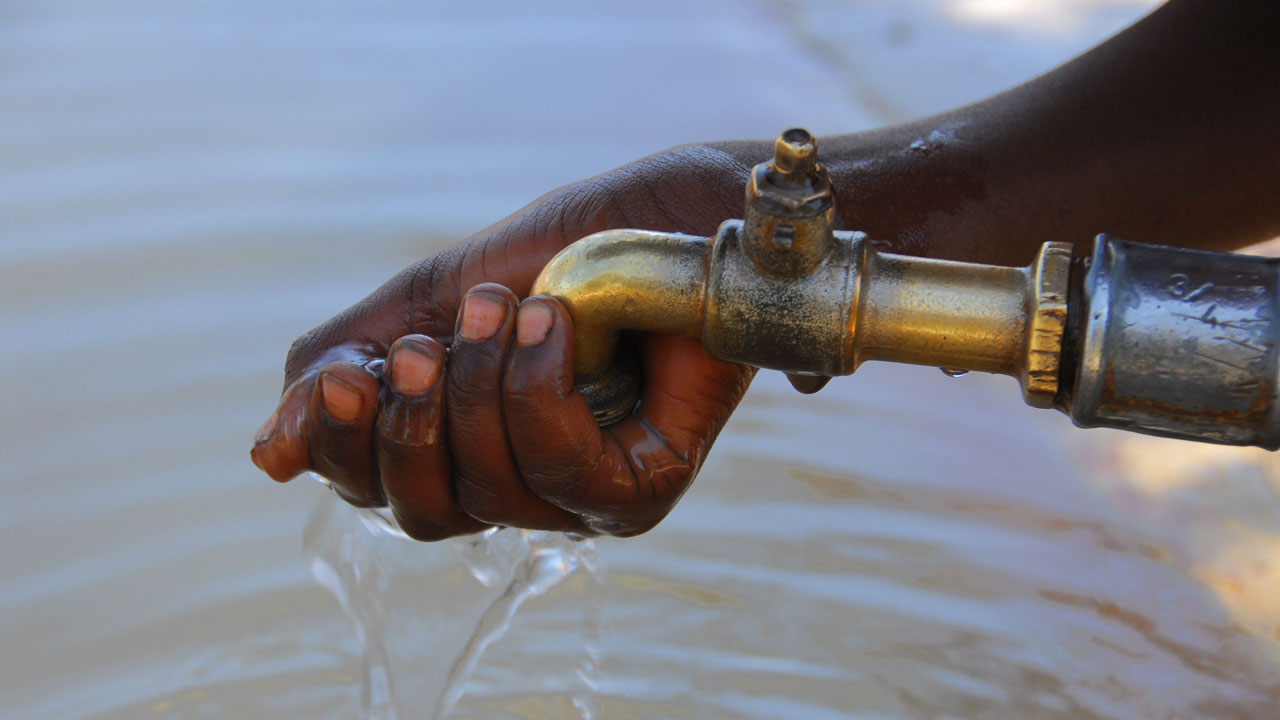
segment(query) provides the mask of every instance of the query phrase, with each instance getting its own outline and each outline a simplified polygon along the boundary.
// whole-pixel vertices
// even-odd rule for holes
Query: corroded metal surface
[[[858,272],[869,247],[861,234],[827,232],[825,254],[817,265],[800,274],[766,274],[759,272],[746,249],[751,243],[750,226],[738,221],[724,222],[715,238],[706,291],[702,340],[705,349],[714,357],[764,368],[800,373],[831,376],[851,373],[856,363],[850,328],[857,304]]]
[[[833,376],[852,373],[865,360],[935,365],[951,373],[974,370],[1018,377],[1026,403],[1038,407],[1060,406],[1082,427],[1107,426],[1188,439],[1276,448],[1280,443],[1280,418],[1277,413],[1279,260],[1145,245],[1099,236],[1079,302],[1078,338],[1066,347],[1071,246],[1046,242],[1030,267],[1012,268],[878,253],[861,233],[835,232],[831,226],[834,197],[826,172],[817,162],[816,141],[805,131],[792,128],[778,137],[774,161],[754,167],[746,189],[745,220],[726,220],[713,239],[631,230],[602,232],[569,246],[545,268],[534,289],[565,301],[575,320],[575,380],[603,425],[629,414],[641,391],[635,361],[614,362],[621,329],[697,336],[712,357],[786,372]],[[1065,352],[1069,384],[1061,387]]]
[[[1057,392],[1058,360],[1066,309],[1070,246],[1048,243],[1031,267],[1012,268],[909,257],[877,252],[862,233],[832,231],[833,198],[829,177],[817,161],[817,142],[805,130],[790,129],[778,137],[774,161],[754,167],[746,189],[745,220],[725,222],[713,239],[631,230],[602,232],[573,244],[547,264],[533,291],[554,296],[567,305],[575,321],[575,372],[578,385],[602,423],[622,417],[633,408],[640,384],[613,363],[619,331],[626,329],[700,337],[708,353],[717,358],[796,373],[839,375],[852,373],[863,360],[880,360],[1009,374],[1020,379],[1027,402],[1046,407]]]
[[[1276,410],[1277,379],[1280,361],[1275,338],[1280,337],[1277,308],[1280,261],[1276,259],[1139,244],[1100,235],[1097,239],[1082,294],[1086,309],[1070,415],[1079,426],[1109,426],[1174,437],[1276,449],[1280,442],[1280,422]]]

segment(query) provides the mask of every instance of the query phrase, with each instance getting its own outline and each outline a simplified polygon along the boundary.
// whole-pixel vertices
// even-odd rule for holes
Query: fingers
[[[528,487],[555,505],[582,516],[590,529],[617,535],[635,535],[652,527],[667,514],[693,477],[696,468],[647,423],[633,416],[602,432],[582,396],[573,388],[570,318],[562,305],[550,298],[534,297],[521,304],[515,347],[510,351],[503,387],[503,401],[510,442]]]
[[[427,336],[411,335],[400,338],[391,347],[386,364],[387,387],[377,421],[375,437],[378,471],[386,498],[402,529],[414,539],[429,541],[480,531],[489,526],[463,512],[458,506],[452,483],[447,441],[444,430],[445,394],[441,381],[446,355],[444,346]]]
[[[482,530],[493,524],[539,529],[633,535],[650,529],[666,515],[689,486],[710,445],[751,380],[751,369],[710,359],[695,339],[647,335],[641,348],[646,386],[638,413],[603,432],[572,383],[572,321],[563,307],[552,298],[534,297],[517,306],[514,294],[499,285],[480,285],[463,298],[451,358],[440,344],[421,334],[403,337],[389,348],[384,371],[333,361],[286,392],[279,414],[266,424],[254,448],[254,461],[280,480],[309,467],[325,475],[346,501],[362,506],[389,504],[406,532],[417,539],[432,540]],[[379,373],[386,377],[379,399]]]
[[[828,383],[831,378],[827,376],[813,375],[801,375],[788,373],[787,377],[794,389],[803,394],[813,394],[821,390]]]
[[[504,426],[501,387],[505,360],[514,329],[517,300],[511,291],[499,285],[488,283],[474,287],[464,298],[447,373],[448,442],[453,460],[453,470],[459,505],[471,516],[488,523],[546,530],[580,530],[582,526],[576,517],[538,497],[525,486],[511,453]]]
[[[329,481],[336,492],[348,502],[359,507],[373,507],[385,504],[373,462],[373,427],[379,393],[379,380],[363,367],[349,362],[332,362],[322,368],[315,383],[305,421],[309,442],[311,468]]]
[[[277,409],[257,432],[250,459],[277,482],[286,482],[302,472],[313,470],[325,477],[339,494],[349,502],[364,507],[382,505],[382,493],[378,490],[372,462],[371,425],[377,409],[379,386],[377,378],[369,371],[352,362],[330,362],[319,371],[302,377],[287,389]]]
[[[278,482],[285,482],[310,468],[309,445],[304,426],[306,414],[314,384],[314,377],[303,381],[296,382],[286,390],[277,408],[256,433],[251,458],[256,466]]]

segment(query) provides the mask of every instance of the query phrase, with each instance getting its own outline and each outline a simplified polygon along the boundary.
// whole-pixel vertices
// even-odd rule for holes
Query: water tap
[[[754,166],[746,186],[743,220],[726,220],[712,238],[637,230],[606,230],[573,243],[549,262],[532,291],[557,297],[574,317],[576,384],[603,425],[632,412],[641,391],[637,360],[618,337],[623,329],[699,337],[708,353],[719,359],[800,374],[847,375],[868,360],[934,365],[952,374],[979,370],[1015,376],[1028,405],[1063,410],[1081,427],[1106,426],[1187,439],[1276,449],[1280,444],[1280,417],[1277,413],[1279,260],[1141,244],[1099,234],[1088,257],[1074,258],[1070,243],[1046,242],[1028,267],[1007,267],[904,256],[875,250],[863,233],[833,230],[834,189],[818,158],[817,141],[804,129],[792,128],[778,136],[773,160]]]

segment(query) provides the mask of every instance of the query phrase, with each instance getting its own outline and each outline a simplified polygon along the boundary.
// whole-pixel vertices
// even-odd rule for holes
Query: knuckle
[[[641,503],[624,507],[602,508],[587,512],[589,519],[587,523],[594,531],[617,537],[633,537],[649,532],[663,521],[673,508],[674,503]]]
[[[480,521],[497,524],[503,522],[509,515],[506,499],[492,488],[471,478],[467,474],[457,473],[455,485],[459,507],[468,515]]]
[[[343,501],[357,508],[374,508],[383,507],[387,504],[380,493],[371,489],[331,480],[330,486]]]
[[[502,356],[494,342],[486,341],[482,343],[456,346],[448,363],[448,378],[447,393],[451,405],[456,402],[465,405],[479,404],[497,406],[500,392],[500,369]]]
[[[494,383],[484,383],[476,367],[466,370],[460,370],[453,376],[449,377],[448,394],[450,410],[454,412],[462,412],[473,411],[482,407],[497,407],[497,390]],[[454,363],[460,365],[462,361]]]
[[[526,474],[526,483],[533,493],[557,504],[569,504],[576,505],[582,502],[589,486],[589,474],[586,469],[576,464],[572,465],[556,466],[553,461],[545,465],[544,469]]]
[[[466,465],[470,458],[490,456],[497,452],[505,442],[502,426],[494,423],[500,422],[499,406],[482,403],[470,402],[470,398],[465,397],[458,399],[451,396],[449,400],[448,431],[450,445],[457,462]]]
[[[379,427],[378,444],[380,452],[391,458],[404,461],[414,460],[420,453],[433,451],[439,444],[439,428],[431,423],[417,423],[409,421],[388,427]]]
[[[384,506],[385,501],[380,488],[376,484],[367,461],[353,459],[343,453],[322,447],[312,453],[312,467],[326,479],[329,486],[345,501],[354,506],[363,508]]]
[[[437,255],[416,266],[409,275],[407,292],[406,315],[403,324],[408,332],[430,335],[451,331],[453,320],[451,309],[445,306],[441,299],[455,296],[458,282],[458,249],[454,248]]]
[[[345,486],[352,485],[355,474],[349,464],[349,459],[343,451],[325,444],[313,442],[311,456],[312,463],[318,473],[331,483],[338,486]]]
[[[556,372],[532,372],[528,367],[523,367],[514,372],[508,372],[503,379],[502,394],[507,405],[520,409],[516,416],[522,417],[527,416],[529,425],[538,426],[545,424],[547,415],[554,415],[558,422],[570,422],[555,412],[554,407],[562,404],[574,393],[575,389],[572,384],[572,374]],[[556,405],[549,406],[548,402]]]
[[[307,354],[316,336],[314,331],[309,331],[295,339],[291,344],[286,357],[286,365],[292,365],[298,362],[303,356]]]
[[[523,472],[525,483],[533,493],[555,504],[576,507],[582,505],[586,500],[590,490],[597,478],[611,477],[606,458],[590,455],[583,446],[565,447],[547,442],[525,443],[518,457],[518,463]],[[526,433],[524,437],[536,437],[531,433]]]
[[[287,387],[303,373],[311,358],[315,353],[313,349],[317,336],[314,330],[303,334],[292,342],[286,356],[285,367],[285,386]]]
[[[504,406],[515,410],[517,415],[524,415],[523,408],[537,408],[539,403],[545,401],[546,383],[537,378],[533,378],[524,373],[513,373],[504,378],[503,396]],[[507,420],[512,427],[512,432],[527,432],[534,423],[530,422],[522,422],[516,419]]]
[[[406,516],[397,510],[394,514],[400,527],[411,539],[422,542],[434,542],[446,539],[459,533],[437,525],[427,519]]]
[[[441,430],[436,414],[429,408],[416,407],[406,403],[397,403],[389,408],[385,408],[379,416],[377,427],[377,442],[379,451],[395,458],[411,458],[421,452],[431,450],[440,444]]]
[[[614,176],[608,176],[592,181],[587,181],[574,187],[574,191],[558,209],[563,216],[563,225],[567,228],[597,230],[626,226],[628,219],[626,208],[625,192],[622,188],[626,181]]]

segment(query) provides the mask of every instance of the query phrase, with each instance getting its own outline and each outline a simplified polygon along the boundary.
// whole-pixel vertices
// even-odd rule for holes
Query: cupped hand
[[[526,296],[543,265],[564,246],[595,231],[628,227],[709,235],[723,219],[741,215],[743,183],[749,168],[731,155],[706,146],[684,146],[551,193],[457,247],[404,270],[366,298],[295,341],[286,361],[285,390],[276,410],[257,433],[251,456],[260,469],[282,483],[309,469],[321,475],[344,500],[361,507],[389,506],[409,536],[430,541],[481,530],[492,525],[622,535],[641,533],[663,519],[690,484],[715,437],[749,385],[753,369],[711,359],[694,339],[651,335],[639,339],[645,388],[637,414],[601,430],[572,383],[572,319],[554,298]]]

